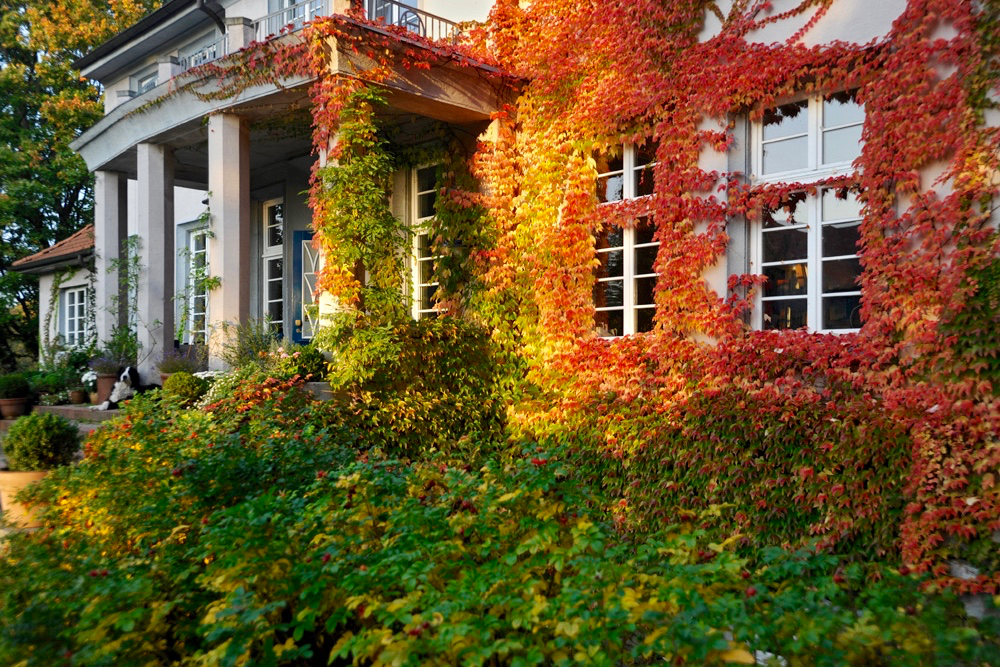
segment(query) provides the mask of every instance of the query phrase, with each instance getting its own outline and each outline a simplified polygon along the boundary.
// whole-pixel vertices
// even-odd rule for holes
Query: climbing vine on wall
[[[462,44],[436,45],[399,30],[366,31],[360,14],[317,20],[299,36],[253,45],[236,59],[208,66],[222,84],[210,95],[226,97],[249,85],[305,74],[316,78],[311,90],[315,149],[379,186],[360,193],[325,167],[315,171],[312,203],[318,235],[330,258],[323,283],[362,312],[399,314],[399,239],[406,238],[383,206],[389,169],[371,125],[379,87],[398,72],[477,60],[509,73],[495,76],[521,88],[519,98],[497,110],[490,138],[483,141],[471,165],[484,190],[478,197],[460,169],[443,168],[437,224],[457,227],[434,232],[445,301],[466,289],[448,282],[455,275],[482,288],[467,315],[489,322],[495,337],[526,359],[528,391],[511,410],[520,428],[538,435],[591,433],[601,456],[621,464],[620,479],[609,469],[608,485],[621,484],[623,526],[655,519],[666,503],[691,503],[699,489],[748,507],[736,521],[749,530],[808,506],[800,525],[830,546],[875,535],[881,550],[888,525],[905,566],[947,578],[949,561],[963,557],[982,570],[971,582],[949,582],[964,590],[997,590],[1000,570],[986,547],[999,526],[1000,408],[990,364],[1000,353],[989,331],[999,239],[990,218],[997,195],[1000,139],[991,100],[997,95],[997,3],[910,0],[884,35],[865,44],[810,41],[841,1],[709,0],[579,2],[572,0],[499,1],[487,21]],[[863,325],[857,333],[753,332],[743,318],[764,278],[753,274],[729,276],[730,295],[711,291],[704,273],[727,259],[727,225],[741,218],[758,225],[761,212],[821,187],[854,191],[862,205],[859,246]],[[794,99],[849,91],[865,109],[862,152],[849,171],[818,182],[755,185],[744,174],[706,166],[735,148],[737,122],[759,122],[767,109]],[[634,225],[640,215],[652,219],[658,244],[655,330],[608,342],[594,333],[595,237],[605,230]],[[651,137],[657,141],[654,193],[648,197],[598,206],[594,152]],[[826,445],[811,441],[805,418],[848,426],[828,432],[840,463],[819,471],[790,453]],[[647,472],[700,464],[693,486],[648,496]],[[328,73],[329,38],[365,63],[352,78]],[[732,482],[726,476],[749,465],[747,451],[771,460],[762,479]],[[730,446],[742,410],[753,410],[747,446]],[[755,32],[790,25],[783,42],[754,41]],[[892,457],[875,462],[863,455],[882,446],[882,436],[893,441]],[[715,403],[726,407],[718,420],[689,420]],[[359,280],[358,259],[377,280],[367,293]],[[874,465],[880,471],[864,489],[852,481]],[[887,508],[880,517],[843,510],[863,506]],[[369,248],[361,231],[370,230],[385,247]],[[771,446],[783,424],[794,436]],[[469,242],[474,251],[456,250],[455,237]],[[698,451],[673,447],[689,437]],[[352,210],[369,202],[363,223]]]

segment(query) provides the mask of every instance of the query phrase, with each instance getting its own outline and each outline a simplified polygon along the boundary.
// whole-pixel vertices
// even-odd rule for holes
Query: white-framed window
[[[818,188],[814,195],[796,191],[776,207],[763,209],[755,226],[753,256],[766,279],[760,293],[754,320],[757,329],[793,329],[805,327],[815,331],[846,331],[860,329],[860,286],[861,266],[857,248],[862,210],[854,192],[845,188]],[[852,162],[860,155],[864,110],[850,91],[827,96],[818,96],[767,109],[761,122],[754,124],[754,157],[752,181],[756,186],[790,182],[806,184],[853,172]]]
[[[599,234],[595,240],[598,263],[592,297],[595,307],[595,328],[602,337],[613,337],[652,330],[655,311],[653,295],[658,275],[654,269],[659,243],[654,240],[655,227],[647,216],[642,216],[632,225],[611,228]],[[598,173],[597,182],[597,194],[600,205],[652,195],[654,189],[653,168],[657,146],[648,140],[644,145],[626,145],[594,155]]]
[[[412,174],[414,195],[413,199],[412,252],[412,316],[416,319],[437,317],[438,312],[435,308],[438,284],[434,279],[435,259],[431,251],[430,236],[428,232],[429,223],[435,214],[437,169],[435,165],[414,169]]]
[[[284,337],[284,225],[283,200],[276,199],[265,202],[263,208],[263,250],[262,254],[263,276],[262,304],[264,316],[269,320],[273,331],[278,338]]]
[[[187,293],[188,301],[188,321],[187,325],[189,338],[188,343],[205,344],[208,338],[208,305],[209,297],[207,280],[209,276],[208,242],[209,232],[207,228],[194,229],[188,233],[188,251],[187,255],[188,265],[187,277],[188,285]]]
[[[70,287],[62,290],[61,296],[62,312],[60,319],[60,332],[65,343],[69,346],[85,345],[87,336],[87,311],[88,303],[86,287]]]

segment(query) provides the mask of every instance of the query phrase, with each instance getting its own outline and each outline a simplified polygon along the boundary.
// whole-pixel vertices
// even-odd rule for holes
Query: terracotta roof
[[[20,259],[12,263],[11,268],[20,271],[59,263],[68,259],[72,259],[82,254],[92,253],[94,246],[94,225],[88,225],[69,237],[55,244],[36,253]]]

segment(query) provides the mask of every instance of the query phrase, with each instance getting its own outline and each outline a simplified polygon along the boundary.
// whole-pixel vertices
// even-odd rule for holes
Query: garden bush
[[[475,450],[493,450],[503,442],[506,406],[497,381],[498,369],[497,356],[487,332],[471,323],[449,318],[413,321],[357,330],[335,354],[328,380],[340,400],[334,402],[332,417],[355,429],[364,428],[367,442],[393,455],[410,456],[433,451],[461,451],[469,455]]]
[[[20,416],[9,428],[4,441],[4,449],[10,469],[14,471],[35,471],[48,470],[71,463],[80,450],[81,436],[76,425],[63,417],[47,413]]]
[[[206,412],[186,411],[187,422],[173,425],[154,416],[155,402],[143,397],[130,404],[126,433],[101,437],[85,463],[46,483],[39,493],[62,498],[75,489],[88,496],[48,511],[42,532],[14,537],[0,571],[0,663],[114,665],[198,664],[202,665],[493,664],[719,664],[749,661],[754,651],[766,651],[799,665],[987,665],[997,654],[995,621],[964,622],[955,596],[921,593],[919,580],[887,568],[847,564],[828,554],[764,550],[754,563],[732,554],[730,544],[710,542],[694,521],[676,523],[638,541],[625,538],[599,516],[600,494],[575,479],[561,452],[531,449],[504,464],[488,460],[480,469],[439,459],[409,463],[373,459],[338,443],[344,432],[311,430],[255,443],[221,434],[192,438],[186,432],[206,432]],[[255,406],[253,418],[271,421]]]
[[[195,376],[188,372],[173,372],[164,383],[162,390],[165,395],[178,401],[185,406],[195,403],[208,391],[209,383],[205,380]]]
[[[17,373],[8,374],[0,376],[0,399],[21,398],[25,398],[30,395],[31,389],[28,380],[23,374]]]

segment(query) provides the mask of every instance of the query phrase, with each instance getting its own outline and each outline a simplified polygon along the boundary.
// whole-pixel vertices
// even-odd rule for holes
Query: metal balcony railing
[[[419,9],[404,2],[396,0],[366,0],[365,7],[367,16],[370,20],[383,22],[387,25],[398,26],[431,40],[446,40],[451,41],[457,38],[460,33],[459,27],[456,23]]]
[[[279,35],[283,32],[288,33],[300,30],[304,24],[318,17],[329,15],[328,0],[305,0],[270,14],[254,22],[254,39],[258,41],[264,41]]]
[[[455,40],[460,33],[458,24],[407,4],[405,0],[365,0],[366,16],[371,20],[391,26],[397,26],[432,40]],[[330,0],[305,0],[271,13],[253,22],[254,40],[265,41],[284,33],[297,32],[308,22],[330,14]],[[179,61],[182,72],[213,61],[228,55],[228,41],[226,35],[188,55],[181,57]]]
[[[228,39],[227,34],[223,36],[203,47],[193,53],[180,57],[178,61],[182,72],[216,60],[223,57],[228,54]]]

